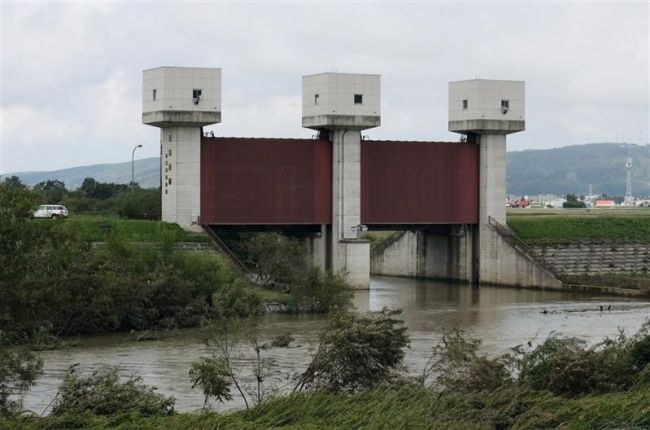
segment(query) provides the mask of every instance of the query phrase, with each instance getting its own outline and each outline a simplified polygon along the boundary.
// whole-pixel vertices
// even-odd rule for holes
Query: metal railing
[[[248,268],[237,256],[226,244],[219,236],[219,235],[206,224],[203,223],[201,219],[199,219],[199,224],[212,240],[213,244],[219,249],[221,250],[226,257],[242,274],[247,275],[251,275],[251,272]]]
[[[371,245],[371,255],[378,255],[382,253],[389,247],[403,237],[407,232],[405,231],[397,231],[393,233],[380,243],[373,247]]]
[[[557,278],[559,278],[560,274],[553,266],[549,264],[528,245],[516,236],[516,233],[509,227],[502,224],[492,217],[488,215],[488,225],[507,242],[517,249],[523,254],[533,261],[539,266],[553,274]]]

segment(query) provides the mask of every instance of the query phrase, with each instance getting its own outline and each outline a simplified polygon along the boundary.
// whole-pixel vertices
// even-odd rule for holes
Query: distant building
[[[531,203],[529,199],[525,196],[520,197],[522,198],[510,200],[507,205],[512,208],[524,208],[529,207]]]
[[[615,204],[614,200],[609,200],[599,199],[601,200],[596,200],[595,205],[596,208],[615,207]]]

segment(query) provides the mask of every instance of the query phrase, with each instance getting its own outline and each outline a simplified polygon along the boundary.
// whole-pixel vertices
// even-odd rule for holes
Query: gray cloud
[[[623,136],[628,140],[648,142],[649,116],[649,3],[415,3],[361,4],[169,3],[23,4],[2,2],[2,145],[0,169],[7,171],[52,169],[82,164],[124,161],[135,143],[145,144],[140,157],[158,155],[158,130],[140,124],[141,70],[161,65],[214,66],[223,68],[223,124],[212,127],[218,135],[302,137],[313,133],[300,127],[300,75],[323,71],[382,73],[382,127],[366,132],[374,138],[457,140],[447,129],[447,81],[477,77],[527,80],[527,131],[509,138],[510,149],[541,148],[610,140]]]

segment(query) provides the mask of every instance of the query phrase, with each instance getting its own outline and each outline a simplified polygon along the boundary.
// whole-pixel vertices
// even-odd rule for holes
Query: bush
[[[132,219],[161,219],[161,200],[160,189],[146,189],[134,188],[133,190],[122,192],[117,195],[115,202],[116,210],[120,217]]]
[[[241,234],[238,243],[234,247],[235,251],[239,250],[243,257],[254,270],[262,283],[267,284],[278,283],[292,286],[301,280],[308,268],[307,261],[305,257],[305,249],[298,240],[273,232],[262,232],[264,233]]]
[[[236,318],[259,314],[262,310],[262,299],[257,290],[253,289],[248,282],[243,279],[239,278],[233,282],[215,292],[212,297],[213,307],[212,305],[213,315],[219,318]]]
[[[22,409],[22,404],[20,396],[30,388],[34,384],[36,379],[42,372],[43,360],[35,353],[25,349],[21,349],[10,351],[5,349],[2,343],[2,334],[0,331],[0,417],[12,415],[18,412]],[[8,398],[13,395],[19,398],[13,401]]]
[[[236,274],[217,255],[206,253],[186,253],[175,250],[175,241],[179,239],[179,229],[158,228],[166,224],[135,221],[119,223],[120,227],[128,226],[134,233],[150,228],[158,229],[149,236],[157,241],[146,245],[130,242],[138,239],[119,232],[106,236],[105,245],[97,249],[91,247],[89,235],[74,219],[55,224],[29,220],[29,211],[35,200],[33,193],[23,188],[0,185],[0,234],[3,239],[0,243],[0,290],[4,294],[0,303],[0,327],[6,328],[8,343],[25,343],[34,335],[68,335],[91,334],[120,330],[137,330],[197,326],[207,317],[231,314],[246,316],[259,312],[261,300],[258,292]]]
[[[307,310],[314,312],[319,312],[326,313],[336,309],[344,309],[350,306],[351,300],[353,293],[351,289],[345,282],[343,278],[338,274],[324,273],[318,268],[312,268],[306,272],[304,277],[291,286],[289,306],[290,310],[297,312]]]
[[[136,376],[130,376],[125,382],[121,382],[116,367],[104,366],[94,372],[89,376],[84,378],[76,375],[74,367],[69,370],[60,388],[52,410],[52,415],[80,415],[86,413],[105,416],[114,414],[133,413],[144,415],[171,415],[174,411],[175,399],[155,392],[156,388],[144,385],[141,378]]]
[[[564,338],[550,337],[535,349],[523,357],[521,371],[520,380],[537,390],[547,390],[555,394],[574,396],[591,393],[601,393],[627,389],[633,382],[633,369],[630,362],[630,357],[623,342],[607,341],[588,348],[584,341],[574,338]]]
[[[212,357],[208,358],[202,357],[197,361],[192,363],[189,373],[193,388],[200,386],[203,390],[205,398],[204,403],[204,408],[208,403],[209,397],[213,397],[222,402],[232,400],[230,388],[230,372],[225,359]]]
[[[480,341],[472,338],[465,338],[461,330],[456,330],[448,334],[443,335],[442,340],[433,349],[432,355],[423,372],[422,382],[425,383],[429,377],[435,375],[438,387],[445,390],[467,392],[493,391],[512,382],[510,367],[517,364],[515,358],[508,354],[491,359],[484,355],[479,354]]]
[[[402,312],[385,310],[374,315],[363,316],[350,312],[336,312],[330,319],[325,329],[321,334],[319,347],[306,371],[301,375],[296,389],[308,388],[321,389],[329,391],[353,391],[369,388],[388,381],[401,364],[404,357],[404,348],[410,343],[402,320],[397,317]]]

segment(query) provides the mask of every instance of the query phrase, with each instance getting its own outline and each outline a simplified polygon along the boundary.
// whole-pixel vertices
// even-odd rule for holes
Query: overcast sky
[[[314,132],[301,128],[301,75],[328,71],[382,74],[382,126],[364,133],[375,139],[457,140],[457,136],[447,131],[447,81],[477,78],[526,80],[527,131],[508,137],[509,150],[545,148],[604,141],[648,142],[650,114],[649,62],[650,14],[648,2],[632,3],[332,3],[246,3],[102,3],[24,4],[2,2],[2,68],[0,173],[30,170],[52,170],[72,166],[129,160],[133,145],[144,144],[136,158],[159,155],[159,129],[141,124],[141,70],[164,65],[222,67],[222,123],[211,128],[220,136],[310,137]]]

